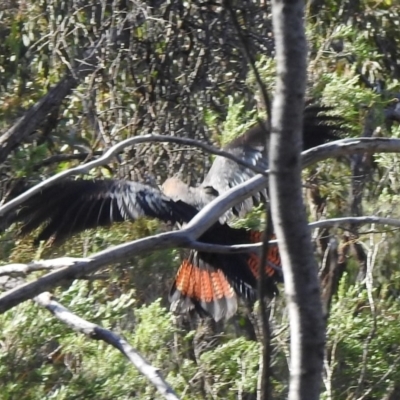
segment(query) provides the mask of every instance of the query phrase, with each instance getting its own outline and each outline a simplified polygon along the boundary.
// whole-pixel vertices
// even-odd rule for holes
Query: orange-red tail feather
[[[274,279],[279,282],[282,281],[281,260],[279,250],[277,244],[269,244],[265,264],[265,273],[267,277]],[[260,259],[258,255],[254,253],[250,253],[248,260],[248,265],[252,273],[257,280],[259,277]],[[263,238],[263,233],[258,231],[250,231],[249,234],[251,242],[254,243],[262,242]],[[275,240],[277,236],[273,235],[268,240]]]
[[[183,261],[177,273],[170,295],[170,299],[172,303],[171,309],[176,312],[181,313],[193,310],[211,315],[217,321],[223,318],[229,318],[236,312],[237,306],[237,300],[235,292],[221,269],[214,268],[212,265],[203,260],[197,251],[191,251],[188,259]]]
[[[183,261],[178,271],[170,293],[171,307],[173,311],[180,313],[195,310],[201,314],[209,314],[217,321],[223,318],[229,319],[237,310],[237,295],[250,300],[256,300],[257,281],[259,274],[259,267],[260,259],[257,253],[247,253],[234,255],[205,253],[192,250],[188,258]],[[278,293],[275,283],[282,281],[281,263],[278,246],[273,244],[268,247],[265,266],[267,290],[267,295],[273,296]],[[227,227],[224,238],[224,244],[254,243],[262,241],[262,232],[258,232],[234,229]],[[218,242],[222,241],[220,235]],[[271,239],[275,239],[274,235]]]

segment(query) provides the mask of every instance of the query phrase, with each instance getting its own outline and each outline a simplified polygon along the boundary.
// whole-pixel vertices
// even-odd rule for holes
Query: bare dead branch
[[[254,166],[247,165],[247,163],[240,161],[230,154],[198,141],[189,139],[164,136],[148,135],[131,138],[119,143],[111,148],[101,157],[88,163],[82,165],[62,172],[40,183],[1,207],[0,208],[0,217],[12,210],[35,194],[44,188],[49,186],[70,176],[82,173],[87,173],[91,169],[105,164],[111,161],[114,156],[125,147],[134,144],[138,144],[146,142],[171,142],[187,144],[191,143],[193,146],[202,148],[212,154],[219,155],[229,158],[245,166],[254,170]],[[302,153],[302,162],[303,168],[308,167],[317,162],[330,158],[335,158],[356,152],[383,153],[400,153],[400,139],[386,138],[359,138],[357,139],[345,139],[318,146]],[[262,175],[258,175],[244,183],[235,187],[225,194],[232,194],[232,197],[239,196],[237,202],[233,202],[231,206],[225,209],[222,213],[226,211],[231,207],[267,186],[268,182],[266,177],[269,171],[265,170]],[[228,196],[228,203],[232,198]],[[218,204],[213,202],[208,205],[214,204]],[[259,172],[259,167],[256,172]]]
[[[89,262],[93,258],[84,258],[62,257],[60,258],[47,260],[35,261],[28,264],[9,264],[4,266],[0,266],[0,276],[13,275],[27,275],[28,273],[46,269],[53,270],[75,264],[79,262]],[[329,228],[340,228],[346,230],[346,225],[359,225],[374,224],[394,226],[400,228],[400,219],[388,218],[373,216],[362,216],[360,217],[345,217],[328,219],[309,223],[310,229]],[[250,251],[260,252],[263,244],[262,242],[251,244],[231,245],[231,246],[211,244],[188,240],[187,243],[182,244],[180,247],[190,248],[205,252],[225,254],[238,254]],[[268,244],[277,244],[279,240],[270,240]],[[125,244],[135,244],[136,240]],[[118,259],[113,262],[121,261]]]
[[[62,257],[55,259],[35,261],[27,264],[19,263],[0,266],[0,276],[13,275],[26,275],[32,272],[49,269],[51,270],[67,266],[79,262],[91,261],[91,258],[84,258]],[[392,218],[388,218],[373,216],[363,216],[359,217],[345,217],[328,219],[309,223],[310,229],[329,228],[339,228],[346,230],[346,226],[351,224],[358,225],[374,224],[394,226],[400,228],[400,220]],[[188,241],[187,244],[181,246],[204,252],[224,254],[237,254],[244,253],[249,251],[260,252],[263,244],[262,242],[251,244],[229,245],[231,246],[205,243],[197,241]],[[267,244],[277,244],[279,240],[270,240]],[[375,233],[375,231],[361,232],[364,234],[371,233]]]
[[[266,304],[265,287],[266,276],[265,275],[264,261],[268,252],[268,240],[272,233],[272,227],[269,204],[266,204],[266,212],[267,228],[263,235],[263,240],[264,244],[261,250],[259,266],[258,295],[260,306],[259,312],[260,324],[262,328],[259,337],[261,346],[259,371],[257,387],[257,396],[258,400],[266,400],[271,397],[271,387],[270,383],[271,369],[271,340],[270,342],[271,333],[269,323],[269,317],[270,311]],[[261,78],[253,56],[249,50],[246,40],[231,3],[229,0],[225,0],[224,4],[229,12],[242,47],[242,51],[247,59],[255,76],[258,88],[261,94],[262,103],[263,107],[267,114],[267,126],[260,120],[261,127],[267,132],[271,127],[271,104],[269,95]],[[268,148],[268,143],[267,136],[265,134],[266,148]]]
[[[400,152],[400,139],[386,138],[364,138],[348,139],[344,139],[321,145],[308,150],[302,153],[302,164],[303,168],[309,167],[311,165],[329,158],[335,158],[346,155],[357,153],[367,153],[371,154],[378,153],[396,153]]]
[[[192,139],[158,135],[144,135],[127,139],[113,146],[97,159],[76,167],[61,172],[41,182],[1,207],[0,208],[0,216],[2,216],[45,188],[48,187],[61,180],[74,175],[87,173],[93,168],[109,163],[113,158],[117,154],[124,148],[128,146],[149,142],[159,143],[161,142],[176,143],[188,145],[195,147],[201,148],[211,154],[222,156],[232,160],[245,167],[267,176],[267,172],[262,169],[236,157],[232,154],[208,145],[200,141]]]
[[[0,296],[0,313],[8,310],[18,304],[34,297],[59,285],[64,281],[69,281],[95,272],[102,267],[110,263],[122,261],[130,255],[135,254],[153,249],[153,250],[164,249],[172,246],[172,244],[179,246],[188,241],[184,231],[166,232],[165,233],[148,238],[141,239],[132,243],[120,245],[103,251],[96,254],[91,257],[90,261],[79,262],[70,266],[58,269],[47,274],[35,281],[26,283],[5,293]]]
[[[59,258],[47,260],[38,261],[34,261],[28,264],[11,264],[4,266],[0,266],[0,276],[25,276],[30,273],[33,272],[45,270],[52,270],[72,265],[78,262],[83,262],[90,261],[90,258],[82,258],[64,257]]]
[[[70,154],[57,154],[49,157],[40,162],[36,163],[33,167],[33,171],[37,171],[42,167],[57,163],[68,161],[76,160],[80,161],[84,161],[95,156],[98,156],[103,154],[103,152],[99,151],[95,151],[92,153],[87,153],[89,152],[84,153]]]
[[[392,218],[388,218],[373,216],[363,216],[359,217],[349,217],[335,218],[324,220],[320,220],[309,224],[310,228],[314,229],[318,228],[339,227],[343,227],[343,229],[347,229],[345,227],[346,224],[362,225],[367,224],[376,224],[393,226],[400,227],[400,220]]]
[[[195,240],[215,223],[223,213],[252,194],[259,191],[268,184],[267,178],[261,175],[257,176],[233,188],[210,203],[199,212],[183,230],[165,233],[133,242],[120,245],[98,253],[91,257],[91,261],[86,263],[80,263],[50,273],[42,277],[37,281],[28,283],[5,293],[0,296],[0,313],[5,312],[16,305],[58,285],[65,279],[74,279],[94,272],[106,265],[113,262],[119,262],[128,257],[145,251],[168,248],[173,246],[182,247],[189,247],[195,245]],[[336,157],[347,154],[354,149],[358,151],[395,152],[400,152],[400,139],[393,139],[370,138],[366,139],[347,139],[323,145],[305,152],[303,166],[307,167],[314,162],[332,156]],[[379,223],[379,219],[383,224],[398,226],[398,221],[376,217],[359,217],[363,223]],[[313,222],[310,227],[332,226],[331,220]],[[345,224],[346,219],[341,220],[335,219],[333,225]],[[349,217],[353,223],[357,222],[353,217]],[[367,218],[374,218],[368,221]]]
[[[55,86],[40,100],[35,104],[10,128],[0,137],[0,164],[4,162],[13,148],[26,138],[30,134],[40,125],[50,111],[61,104],[65,97],[78,85],[80,81],[95,70],[97,66],[97,51],[103,42],[104,38],[100,38],[96,45],[86,50],[82,60],[78,61],[76,68],[69,71],[63,79]]]
[[[256,66],[254,58],[250,52],[244,36],[240,25],[238,21],[234,10],[229,0],[225,0],[224,5],[228,10],[231,16],[232,21],[242,47],[242,50],[249,63],[254,74],[257,85],[261,93],[262,103],[263,101],[263,106],[267,114],[267,118],[268,130],[271,125],[271,103],[270,98]]]
[[[177,395],[169,384],[164,379],[159,369],[154,367],[146,360],[124,339],[119,335],[111,331],[93,323],[87,321],[76,315],[56,301],[54,299],[50,293],[46,292],[41,294],[34,299],[37,304],[45,308],[55,316],[55,317],[75,331],[82,333],[94,340],[101,340],[111,345],[120,351],[154,386],[165,399],[170,400],[179,400]]]

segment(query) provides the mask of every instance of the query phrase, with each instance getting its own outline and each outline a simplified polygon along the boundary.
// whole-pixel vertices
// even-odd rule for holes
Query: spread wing
[[[14,222],[22,222],[21,234],[27,234],[42,225],[45,226],[38,236],[37,241],[44,240],[60,241],[83,230],[100,226],[107,226],[114,222],[120,222],[126,220],[135,220],[141,217],[148,217],[157,218],[163,221],[172,223],[189,221],[197,212],[195,208],[181,201],[174,201],[156,189],[140,183],[117,180],[68,180],[56,184],[44,189],[39,193],[33,196],[21,205],[20,209],[10,217],[4,216],[8,226]]]
[[[327,142],[339,139],[341,131],[340,125],[342,121],[339,117],[326,114],[331,108],[314,105],[307,105],[304,112],[303,127],[303,149],[305,150]],[[242,166],[233,161],[217,155],[213,164],[199,189],[203,189],[203,194],[198,195],[198,199],[204,199],[203,207],[210,199],[204,192],[213,189],[216,195],[224,193],[233,187],[242,183],[255,176],[256,172]],[[256,166],[264,169],[268,169],[268,162],[266,156],[266,143],[269,133],[265,124],[258,124],[237,138],[227,145],[224,150]],[[255,206],[266,200],[267,196],[267,189],[264,190],[249,198],[234,207],[232,211],[225,214],[219,221],[223,222],[230,219],[232,215],[243,216]]]
[[[255,172],[238,164],[234,161],[217,155],[200,188],[205,192],[213,189],[217,195],[223,194],[230,189],[250,179],[256,175]],[[227,145],[224,149],[239,158],[246,161],[251,164],[264,169],[268,169],[268,164],[266,156],[266,138],[268,133],[264,125],[258,124],[250,129],[244,134]],[[220,220],[222,223],[228,220],[234,215],[242,217],[254,207],[267,200],[267,189],[264,190],[245,200],[241,203],[235,206],[232,211],[227,212]],[[207,196],[198,197],[208,200]]]

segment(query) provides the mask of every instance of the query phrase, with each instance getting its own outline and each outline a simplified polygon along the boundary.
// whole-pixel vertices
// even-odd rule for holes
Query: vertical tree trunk
[[[306,84],[306,65],[307,49],[303,23],[304,3],[300,0],[273,0],[273,21],[276,46],[277,72],[277,83],[272,115],[272,133],[269,152],[270,168],[270,189],[272,216],[280,247],[285,278],[285,288],[290,320],[291,348],[289,400],[311,400],[319,398],[323,361],[325,332],[316,262],[313,255],[310,232],[307,225],[307,218],[302,198],[300,153],[301,149],[301,135],[302,117]]]

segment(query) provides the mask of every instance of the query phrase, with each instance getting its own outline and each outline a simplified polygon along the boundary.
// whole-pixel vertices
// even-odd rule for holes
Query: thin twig
[[[242,46],[242,50],[250,65],[253,71],[259,90],[260,90],[264,108],[267,114],[268,130],[271,126],[271,103],[270,98],[256,66],[255,61],[251,53],[250,53],[248,45],[242,32],[241,28],[237,19],[230,0],[225,0],[224,3],[225,6],[228,10],[231,16],[232,21],[240,41]]]
[[[40,162],[37,163],[32,167],[33,171],[38,171],[40,168],[56,163],[75,160],[84,161],[90,157],[98,156],[103,154],[103,152],[101,151],[95,151],[92,153],[88,153],[66,154],[57,154],[49,157]]]
[[[268,308],[266,304],[265,289],[265,260],[268,253],[268,240],[273,231],[272,228],[269,204],[266,205],[267,223],[267,228],[264,233],[263,244],[260,259],[259,267],[258,296],[260,305],[259,316],[262,329],[262,334],[259,375],[257,389],[259,400],[265,400],[270,398],[270,353],[271,349],[270,342],[270,333]],[[271,102],[267,91],[262,81],[253,57],[250,52],[241,28],[238,21],[230,0],[225,0],[224,3],[229,12],[238,37],[241,43],[242,51],[247,59],[253,71],[263,102],[263,106],[267,114],[267,128],[262,122],[261,125],[266,132],[266,146],[268,146],[267,139],[267,132],[271,126]]]
[[[391,365],[388,369],[385,374],[381,376],[381,378],[366,390],[357,400],[363,400],[369,396],[381,383],[385,382],[389,375],[393,373],[398,367],[400,360],[400,355],[398,355],[393,361]]]
[[[320,220],[315,222],[312,222],[308,225],[313,229],[320,228],[339,227],[346,224],[353,224],[357,225],[370,224],[376,224],[393,226],[400,227],[400,219],[389,218],[374,216],[362,216],[360,217],[345,217],[328,219],[324,220]],[[346,229],[344,225],[342,229]]]

